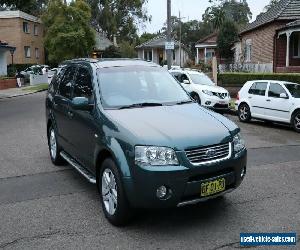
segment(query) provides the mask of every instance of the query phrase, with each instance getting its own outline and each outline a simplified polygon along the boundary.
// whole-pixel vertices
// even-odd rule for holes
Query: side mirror
[[[183,80],[183,83],[186,84],[190,84],[190,81],[188,80]]]
[[[84,97],[75,97],[74,99],[73,97],[71,104],[73,109],[76,110],[86,111],[90,111],[92,110],[94,105],[90,103],[88,98]]]
[[[287,99],[288,99],[288,95],[285,93],[281,93],[280,96],[280,98]]]

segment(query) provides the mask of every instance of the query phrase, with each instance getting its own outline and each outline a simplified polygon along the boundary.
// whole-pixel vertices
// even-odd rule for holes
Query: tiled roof
[[[210,34],[196,42],[196,44],[200,44],[203,43],[208,44],[213,43],[214,45],[217,41],[217,39],[218,33],[216,32],[214,32]]]
[[[33,16],[21,11],[17,10],[18,11],[0,11],[0,19],[17,18],[22,18],[22,19],[34,22],[41,23],[41,19],[37,17]]]
[[[268,11],[259,15],[254,22],[251,23],[246,26],[241,32],[242,33],[255,29],[263,25],[271,22],[277,20],[293,20],[300,19],[300,0],[281,0],[280,2],[273,7]]]
[[[138,49],[141,48],[156,48],[165,47],[165,43],[167,40],[166,36],[164,35],[160,35],[156,37],[147,41],[135,47]],[[174,43],[175,43],[175,47],[179,47],[179,42],[175,40]]]

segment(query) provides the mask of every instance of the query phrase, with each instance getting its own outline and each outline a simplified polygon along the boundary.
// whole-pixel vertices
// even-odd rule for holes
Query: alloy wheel
[[[240,109],[240,117],[242,121],[247,120],[249,113],[248,109],[244,104]]]
[[[294,125],[297,130],[299,129],[300,131],[300,114],[297,114],[294,119]]]
[[[54,159],[56,159],[57,150],[57,146],[55,134],[54,129],[51,129],[50,132],[49,140],[50,148],[51,157]]]
[[[107,168],[107,169],[104,170],[102,176],[102,197],[104,205],[106,210],[110,215],[114,215],[116,211],[118,202],[117,187],[115,176],[111,170]]]

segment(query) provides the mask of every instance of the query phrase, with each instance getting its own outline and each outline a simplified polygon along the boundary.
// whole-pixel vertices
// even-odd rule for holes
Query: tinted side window
[[[63,75],[65,71],[65,68],[62,68],[59,72],[59,73],[54,75],[51,81],[49,90],[52,92],[55,92],[56,93],[58,89],[60,82],[62,79]]]
[[[171,73],[174,78],[178,81],[181,82],[181,74],[177,73]]]
[[[72,86],[73,79],[76,69],[74,66],[69,66],[71,67],[66,68],[65,72],[64,72],[61,80],[59,86],[59,94],[69,99],[71,98]]]
[[[280,98],[280,94],[285,93],[286,95],[286,92],[282,86],[276,83],[271,83],[269,88],[268,95],[269,97]]]
[[[93,92],[92,79],[88,69],[84,67],[80,67],[78,70],[75,82],[74,89],[74,97],[84,97],[89,98],[92,96]]]
[[[267,88],[268,83],[266,82],[260,82],[256,83],[253,83],[253,84],[249,90],[248,94],[259,95],[264,96]]]

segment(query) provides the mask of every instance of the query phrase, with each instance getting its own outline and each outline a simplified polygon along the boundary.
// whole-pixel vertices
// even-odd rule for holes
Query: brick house
[[[217,56],[217,40],[218,34],[219,33],[215,32],[211,34],[198,41],[195,46],[196,50],[196,57],[195,61],[197,65],[198,64],[201,62],[206,63],[210,63],[211,61],[214,56]]]
[[[234,52],[234,60],[236,64],[240,64],[245,69],[256,72],[300,72],[300,21],[296,21],[300,18],[300,0],[282,0],[268,11],[259,15],[254,22],[247,25],[240,33],[240,41],[235,44],[233,48]]]
[[[16,47],[13,57],[14,64],[45,64],[45,56],[43,42],[43,26],[40,19],[34,16],[25,13],[21,11],[0,11],[0,40],[5,41],[11,46]],[[12,63],[12,59],[10,53],[7,56],[7,61],[10,65]]]

